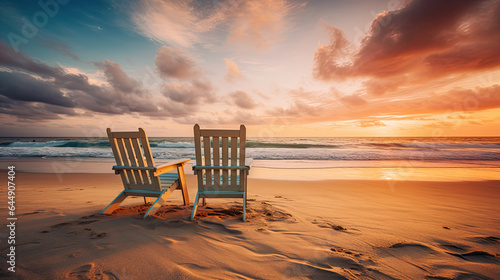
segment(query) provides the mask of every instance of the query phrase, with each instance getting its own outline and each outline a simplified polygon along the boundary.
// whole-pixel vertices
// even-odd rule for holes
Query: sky
[[[67,136],[104,137],[106,128],[131,131],[141,127],[151,136],[192,136],[193,125],[197,123],[203,128],[236,129],[245,123],[249,137],[403,137],[500,136],[500,0],[493,0],[412,0],[340,0],[336,1],[240,0],[186,1],[164,0],[116,1],[112,0],[89,1],[61,0],[11,1],[0,2],[0,137],[62,137]]]

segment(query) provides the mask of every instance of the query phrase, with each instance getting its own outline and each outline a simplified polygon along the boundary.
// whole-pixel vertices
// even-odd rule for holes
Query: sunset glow
[[[39,2],[3,1],[0,10],[0,136],[104,136],[106,126],[120,131],[144,127],[151,136],[190,136],[195,122],[204,127],[233,128],[244,122],[250,137],[306,137],[461,136],[498,136],[500,120],[500,1],[347,1],[155,1],[53,1]]]

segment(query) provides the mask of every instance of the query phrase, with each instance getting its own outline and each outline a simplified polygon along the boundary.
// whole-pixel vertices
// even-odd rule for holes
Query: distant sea
[[[409,162],[412,166],[451,167],[500,167],[500,137],[448,137],[444,138],[408,137],[391,137],[369,138],[362,137],[348,138],[315,138],[299,137],[297,138],[247,138],[247,157],[254,158],[256,167],[279,168],[308,168],[351,167],[398,167],[402,161]],[[0,158],[59,158],[64,157],[94,159],[112,159],[113,155],[107,138],[76,138],[70,137],[38,138],[0,138]],[[194,158],[194,146],[193,139],[188,137],[149,137],[150,143],[153,155],[160,163],[162,159]]]

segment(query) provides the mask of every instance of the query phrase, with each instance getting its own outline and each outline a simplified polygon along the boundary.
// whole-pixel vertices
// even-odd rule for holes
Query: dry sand
[[[120,209],[109,216],[96,215],[123,189],[119,176],[104,174],[65,174],[59,177],[53,174],[17,173],[16,202],[18,219],[16,229],[16,273],[7,272],[6,258],[7,250],[5,225],[7,209],[6,180],[0,181],[1,191],[2,232],[0,277],[21,279],[256,279],[500,279],[500,181],[457,182],[363,181],[342,180],[330,181],[293,181],[249,179],[248,221],[241,222],[241,199],[209,199],[206,207],[200,207],[195,221],[189,221],[191,206],[183,206],[180,191],[175,192],[155,216],[143,220],[141,215],[146,209],[141,198],[128,198]],[[195,176],[188,175],[189,194],[192,202],[196,193]]]

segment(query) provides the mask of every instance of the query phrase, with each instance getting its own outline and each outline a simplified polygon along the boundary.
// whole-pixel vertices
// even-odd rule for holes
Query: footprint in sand
[[[79,267],[73,270],[66,275],[66,278],[71,279],[91,279],[89,275],[94,268],[94,264],[92,263],[88,264],[86,264]]]
[[[119,278],[113,273],[109,271],[105,271],[101,273],[95,266],[93,263],[89,263],[91,264],[86,264],[79,267],[68,273],[66,276],[67,279],[90,279],[111,280],[118,280]]]
[[[97,239],[105,237],[108,234],[104,232],[100,233],[92,232],[90,238],[91,239]]]
[[[72,258],[76,258],[81,256],[83,254],[79,252],[76,252],[71,254],[67,257]]]
[[[325,228],[329,228],[333,229],[337,231],[347,231],[347,228],[340,225],[335,224],[330,222],[321,221],[313,220],[312,223],[317,225],[318,227]]]

